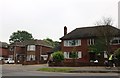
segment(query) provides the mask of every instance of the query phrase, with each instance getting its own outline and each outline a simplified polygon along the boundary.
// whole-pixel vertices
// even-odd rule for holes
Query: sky
[[[114,23],[113,25],[116,27],[118,26],[118,3],[120,0],[0,0],[0,41],[9,43],[9,38],[12,33],[17,31],[18,30],[23,30],[28,32],[32,34],[35,39],[43,39],[50,38],[54,40],[55,41],[60,41],[59,38],[61,38],[64,34],[64,26],[67,26],[68,32],[69,32],[75,29],[75,28],[91,26],[94,26],[96,21],[100,20],[103,17],[110,17],[112,18]]]

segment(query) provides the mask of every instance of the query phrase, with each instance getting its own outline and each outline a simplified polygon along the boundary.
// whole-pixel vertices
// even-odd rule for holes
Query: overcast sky
[[[95,22],[103,17],[109,17],[113,18],[115,28],[116,27],[118,26],[118,1],[120,1],[120,0],[1,0],[0,3],[0,30],[0,41],[7,42],[9,42],[9,38],[12,33],[17,31],[18,30],[23,30],[27,31],[32,34],[35,39],[43,39],[47,38],[47,37],[58,41],[60,37],[64,36],[63,35],[63,30],[64,26],[67,26],[68,28],[68,32],[69,32],[76,28],[90,26],[94,26]]]

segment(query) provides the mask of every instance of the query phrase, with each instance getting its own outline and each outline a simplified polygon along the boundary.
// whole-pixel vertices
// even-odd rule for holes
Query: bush
[[[78,58],[78,56],[77,52],[71,52],[70,57],[71,58],[76,59],[74,58]]]
[[[60,51],[56,51],[58,52],[53,53],[53,61],[58,62],[60,62],[64,60],[64,56],[62,52]]]

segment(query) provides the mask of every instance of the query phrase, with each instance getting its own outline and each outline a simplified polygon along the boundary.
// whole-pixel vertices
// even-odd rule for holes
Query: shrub
[[[70,57],[71,58],[76,59],[74,58],[78,58],[78,53],[76,52],[71,52]]]
[[[56,51],[58,52],[54,52],[53,55],[53,60],[56,62],[60,62],[64,60],[64,56],[62,52],[60,51]]]

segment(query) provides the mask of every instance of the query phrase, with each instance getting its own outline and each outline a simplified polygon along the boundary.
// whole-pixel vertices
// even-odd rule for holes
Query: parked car
[[[4,61],[5,64],[14,64],[14,60],[11,58],[5,58]]]

